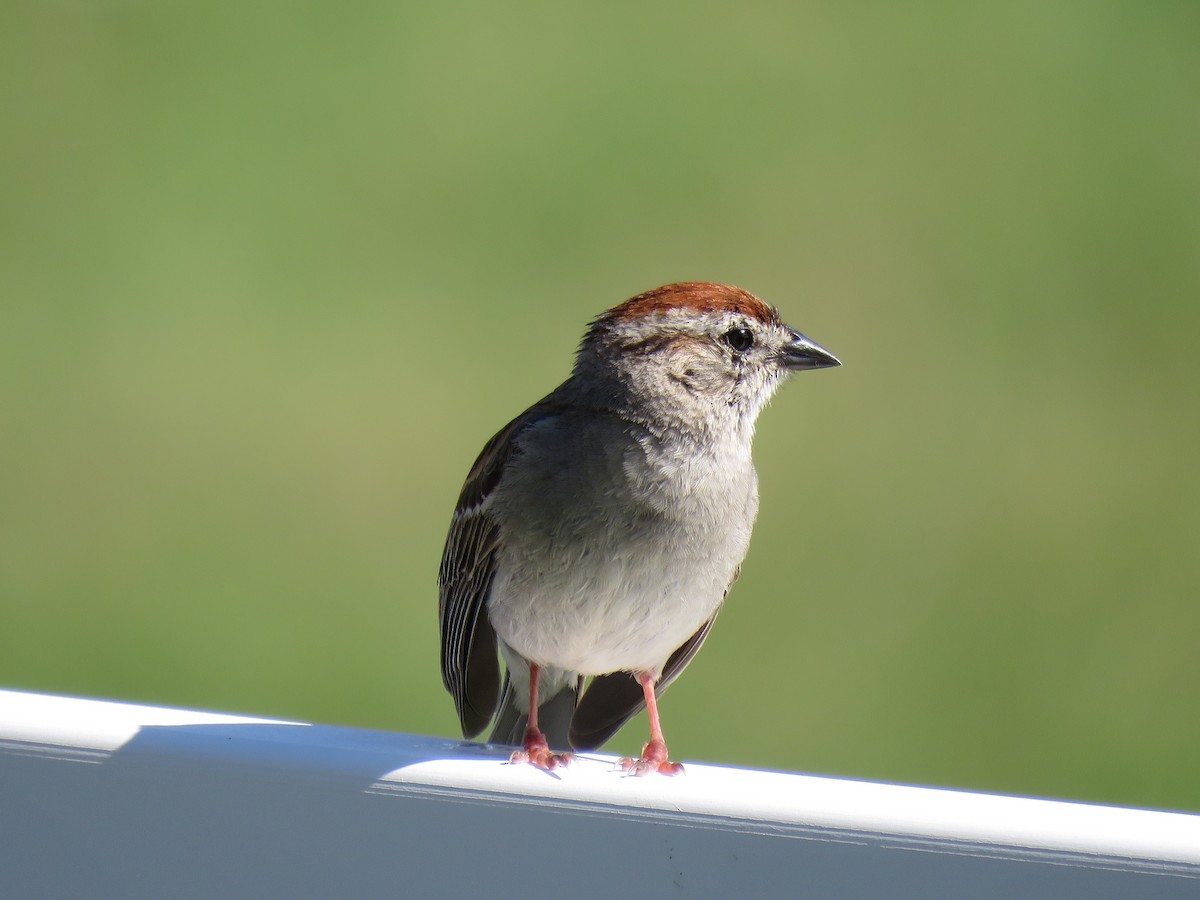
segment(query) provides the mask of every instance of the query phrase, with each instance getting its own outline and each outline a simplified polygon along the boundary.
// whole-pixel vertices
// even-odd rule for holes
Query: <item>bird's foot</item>
[[[573,761],[575,755],[568,753],[555,753],[551,751],[544,735],[537,728],[531,727],[526,730],[522,748],[511,753],[509,762],[513,764],[527,763],[545,771],[550,771],[561,766],[565,767]]]
[[[653,773],[671,776],[684,773],[684,767],[680,763],[669,761],[667,748],[664,741],[655,739],[646,744],[639,759],[625,757],[618,760],[617,764],[620,769],[629,775],[642,776]]]

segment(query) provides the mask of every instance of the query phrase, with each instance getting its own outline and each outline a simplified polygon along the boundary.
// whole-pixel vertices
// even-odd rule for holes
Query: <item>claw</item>
[[[570,753],[555,753],[551,751],[545,738],[541,731],[533,727],[529,727],[526,732],[522,748],[513,752],[510,757],[509,762],[515,764],[527,763],[545,771],[551,771],[561,766],[565,767],[574,761],[574,755]]]
[[[618,767],[628,775],[640,777],[653,773],[671,776],[685,773],[683,765],[669,760],[666,744],[661,740],[653,739],[644,746],[641,757],[637,759],[626,757],[619,759],[617,763]]]

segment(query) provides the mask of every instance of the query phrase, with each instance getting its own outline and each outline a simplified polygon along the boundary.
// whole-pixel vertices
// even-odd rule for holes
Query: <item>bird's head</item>
[[[841,365],[835,356],[783,322],[777,310],[741,288],[705,282],[688,282],[667,285],[636,296],[595,318],[580,347],[572,381],[603,402],[613,403],[643,419],[686,431],[704,432],[733,423],[752,429],[755,418],[783,380],[792,372]]]

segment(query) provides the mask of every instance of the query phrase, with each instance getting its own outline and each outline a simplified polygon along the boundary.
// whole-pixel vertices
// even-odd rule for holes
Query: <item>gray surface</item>
[[[905,841],[894,836],[790,827],[693,816],[678,821],[642,810],[553,804],[379,780],[390,771],[422,760],[497,755],[495,748],[337,728],[266,724],[143,726],[134,738],[110,753],[11,741],[0,744],[0,870],[4,897],[459,897],[484,890],[491,897],[734,897],[739,896],[1057,898],[1200,897],[1200,867],[1168,866],[940,841]]]

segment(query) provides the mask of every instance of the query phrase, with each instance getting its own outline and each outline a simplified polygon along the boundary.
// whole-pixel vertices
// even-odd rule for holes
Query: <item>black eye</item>
[[[752,333],[749,329],[742,327],[734,327],[724,333],[723,338],[728,345],[736,352],[744,352],[754,345],[754,337]]]

